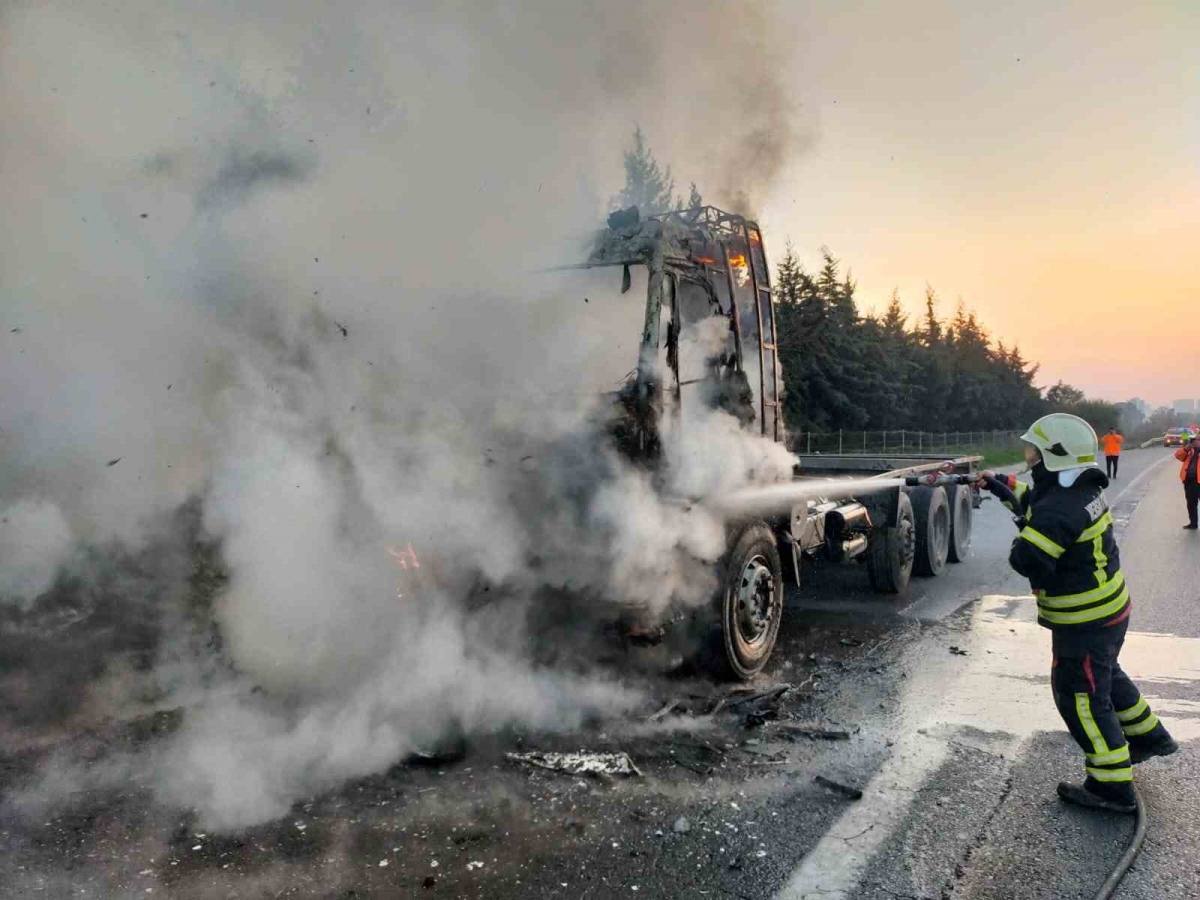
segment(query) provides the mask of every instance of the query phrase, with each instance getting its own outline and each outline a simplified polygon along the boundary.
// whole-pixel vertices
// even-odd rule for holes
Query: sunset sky
[[[946,318],[962,298],[994,336],[1041,363],[1040,384],[1062,379],[1107,399],[1200,397],[1200,70],[1200,0],[972,3],[950,0],[809,2],[769,0],[749,4],[633,3],[624,8],[547,2],[437,6],[358,0],[334,17],[318,0],[292,4],[200,7],[182,2],[130,4],[117,10],[70,3],[15,5],[0,18],[0,107],[14,127],[0,132],[15,258],[32,273],[47,269],[33,255],[45,242],[26,226],[32,216],[51,217],[89,198],[111,210],[142,201],[148,186],[129,169],[149,153],[263,130],[243,124],[269,108],[280,126],[270,136],[317,154],[320,197],[289,186],[299,202],[347,205],[347,245],[362,254],[347,271],[394,275],[391,242],[411,221],[400,212],[422,202],[477,221],[483,189],[496,220],[476,222],[492,241],[520,220],[542,237],[558,229],[580,183],[595,195],[593,218],[622,180],[621,155],[637,122],[685,195],[693,178],[710,201],[721,203],[732,137],[789,131],[780,103],[800,108],[795,138],[781,142],[782,173],[746,172],[771,253],[777,258],[789,236],[808,267],[816,267],[824,244],[854,272],[864,309],[882,309],[895,288],[914,317],[922,311],[926,282],[936,289]],[[747,113],[747,84],[780,84],[758,108],[763,124]],[[78,254],[84,238],[54,222],[45,231]],[[547,250],[516,233],[509,243],[542,260]],[[363,173],[372,161],[391,160],[385,176],[368,184]],[[197,154],[184,174],[198,178],[216,156]],[[113,232],[94,224],[85,237],[99,247]],[[74,302],[75,293],[47,291],[38,302]],[[47,202],[46,184],[61,194],[61,209]],[[441,282],[447,267],[428,263]]]
[[[1114,401],[1140,396],[1155,404],[1200,395],[1200,2],[826,4],[822,11],[796,9],[795,89],[815,138],[810,148],[796,155],[761,214],[776,256],[789,235],[807,264],[815,267],[823,243],[851,267],[866,305],[883,306],[896,286],[907,309],[919,312],[927,281],[935,287],[949,316],[960,298],[976,310],[992,334],[1042,363],[1041,384],[1061,379]]]

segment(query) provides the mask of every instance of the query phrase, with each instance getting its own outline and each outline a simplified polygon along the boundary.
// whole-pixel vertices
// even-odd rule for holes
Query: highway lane
[[[1043,900],[1092,897],[1120,855],[1133,830],[1131,820],[1064,806],[1054,795],[1058,780],[1082,778],[1080,753],[1059,721],[1049,691],[1049,634],[1036,625],[1033,604],[1022,579],[1004,577],[996,567],[1012,533],[1003,513],[992,509],[979,517],[985,529],[976,548],[988,586],[1003,588],[978,600],[929,591],[897,616],[966,605],[958,615],[943,615],[908,649],[907,688],[877,726],[891,732],[892,754],[864,790],[864,798],[833,824],[776,895],[783,900],[871,900],[898,897],[968,900]],[[1120,895],[1132,899],[1200,897],[1200,762],[1195,751],[1200,735],[1200,539],[1180,528],[1185,519],[1177,468],[1165,450],[1130,455],[1125,474],[1109,493],[1119,525],[1123,563],[1136,595],[1134,621],[1121,661],[1185,747],[1175,758],[1147,763],[1138,769],[1138,782],[1149,809],[1151,833],[1142,858]],[[991,524],[1009,527],[1003,542],[986,534]],[[966,656],[946,652],[951,640]]]

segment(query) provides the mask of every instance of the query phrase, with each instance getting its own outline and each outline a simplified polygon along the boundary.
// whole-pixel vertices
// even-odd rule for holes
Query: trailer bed
[[[955,473],[965,473],[974,471],[983,458],[982,456],[965,456],[948,459],[944,456],[905,454],[895,455],[863,454],[796,454],[799,461],[797,472],[798,477],[865,476],[883,478],[903,477],[922,474],[940,469],[950,462]]]

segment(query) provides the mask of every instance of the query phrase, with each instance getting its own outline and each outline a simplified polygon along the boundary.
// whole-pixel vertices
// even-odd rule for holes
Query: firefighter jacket
[[[1040,464],[1034,468],[1034,486],[1030,488],[1012,478],[1007,482],[1015,499],[1005,503],[1025,521],[1010,551],[1010,565],[1029,580],[1037,599],[1039,624],[1054,630],[1082,631],[1100,628],[1128,618],[1131,599],[1120,567],[1119,552],[1114,535],[1114,523],[1104,492],[1109,480],[1100,470],[1088,469],[1069,487],[1063,487],[1056,476]]]
[[[1200,453],[1197,449],[1189,446],[1176,451],[1175,457],[1182,462],[1180,473],[1180,480],[1186,484],[1190,482],[1200,484],[1200,467],[1197,463],[1197,457]]]

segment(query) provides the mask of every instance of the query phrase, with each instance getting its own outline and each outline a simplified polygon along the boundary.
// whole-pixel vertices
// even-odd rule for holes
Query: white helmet
[[[1080,417],[1063,413],[1054,413],[1038,419],[1023,436],[1022,440],[1031,444],[1039,450],[1046,469],[1052,473],[1083,466],[1097,466],[1098,439],[1091,425]]]

